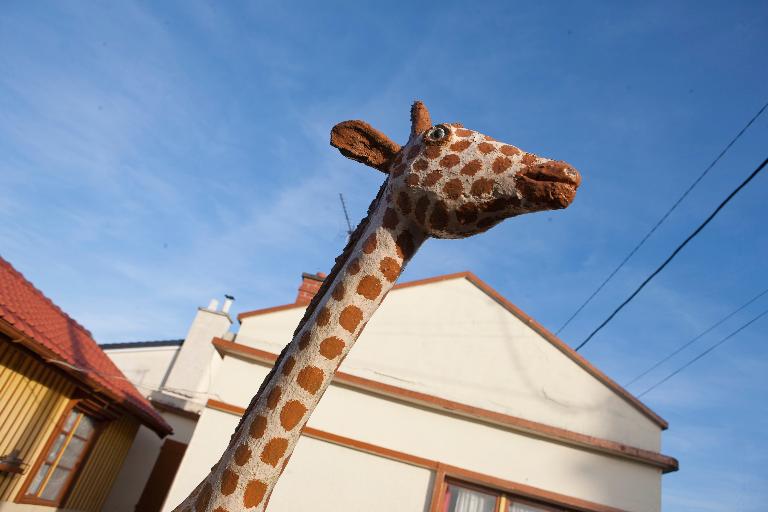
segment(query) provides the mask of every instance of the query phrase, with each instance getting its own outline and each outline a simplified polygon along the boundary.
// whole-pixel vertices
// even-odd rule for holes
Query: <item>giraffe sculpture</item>
[[[350,348],[420,245],[428,238],[461,238],[481,233],[508,217],[537,211],[566,208],[573,200],[581,179],[579,173],[566,163],[542,158],[453,123],[432,125],[427,108],[419,101],[411,109],[411,133],[407,144],[402,148],[363,121],[345,121],[332,128],[331,142],[343,155],[384,172],[388,176],[370,206],[367,217],[361,221],[319,291],[311,301],[290,343],[286,346],[243,415],[222,457],[203,481],[174,512],[218,512],[263,511],[306,422]]]

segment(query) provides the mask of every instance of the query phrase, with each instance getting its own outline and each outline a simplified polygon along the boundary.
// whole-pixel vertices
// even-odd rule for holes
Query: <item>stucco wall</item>
[[[417,407],[333,384],[328,390],[308,423],[310,427],[493,476],[586,500],[629,510],[648,512],[660,510],[661,472],[648,466],[523,435],[501,428]],[[180,501],[208,471],[224,448],[236,424],[237,416],[205,409],[173,486],[174,500]],[[214,387],[224,401],[246,408],[253,392],[268,372],[268,367],[226,356]],[[307,461],[308,467],[295,467],[296,474],[317,479],[329,478],[327,471]],[[316,497],[318,503],[333,503],[337,497],[332,493]],[[349,449],[335,446],[325,450],[345,451]],[[367,509],[372,503],[365,502],[364,506],[347,510]],[[303,481],[296,481],[296,488],[301,488]]]
[[[133,384],[137,386],[142,394],[147,395],[152,391],[160,388],[179,350],[180,346],[167,346],[163,347],[130,348],[105,349],[105,352]]]
[[[195,421],[167,412],[161,412],[162,417],[173,427],[173,434],[163,439],[159,438],[156,433],[143,426],[139,428],[129,451],[102,508],[103,512],[135,512],[135,506],[139,499],[165,439],[172,439],[187,444],[191,438],[195,427]]]
[[[321,441],[304,437],[299,441],[290,462],[271,499],[269,509],[277,511],[308,510],[319,512],[361,511],[374,512],[421,512],[427,510],[431,489],[432,471],[374,456]],[[232,414],[206,409],[202,416],[162,511],[168,512],[178,505],[206,474],[224,448],[239,418]],[[327,467],[328,461],[333,461],[331,472]]]
[[[660,428],[645,416],[466,279],[458,278],[440,282],[393,290],[376,313],[341,367],[341,371],[449,399],[653,451],[660,450]],[[288,341],[304,311],[302,307],[244,318],[236,342],[278,353]]]

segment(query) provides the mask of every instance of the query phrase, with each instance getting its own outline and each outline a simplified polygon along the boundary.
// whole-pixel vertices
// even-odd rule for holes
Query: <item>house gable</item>
[[[667,426],[660,418],[472,274],[465,273],[400,285],[390,293],[341,367],[343,372],[486,409],[653,451],[659,451],[661,428]],[[272,308],[260,314],[241,314],[242,324],[236,342],[277,353],[287,341],[303,312],[303,306]]]

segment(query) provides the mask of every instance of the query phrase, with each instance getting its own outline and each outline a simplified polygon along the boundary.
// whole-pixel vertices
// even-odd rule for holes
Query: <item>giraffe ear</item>
[[[393,142],[385,135],[364,122],[359,120],[343,121],[332,128],[330,144],[338,149],[344,156],[365,164],[386,173],[390,163],[400,149],[400,146]]]
[[[416,100],[411,107],[411,138],[425,131],[432,126],[432,123],[429,112],[423,102]]]

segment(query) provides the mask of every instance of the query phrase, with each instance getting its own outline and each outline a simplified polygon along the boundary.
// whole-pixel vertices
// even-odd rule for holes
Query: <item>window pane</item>
[[[77,418],[79,414],[79,413],[73,410],[74,411],[71,411],[64,425],[62,430],[65,432],[69,432],[71,429]]]
[[[53,444],[46,459],[46,462],[50,463],[54,462],[66,438],[66,434],[59,434]]]
[[[496,496],[448,484],[448,494],[449,498],[447,512],[494,512],[496,501]]]
[[[43,479],[49,470],[51,465],[46,464],[42,464],[34,478],[28,490],[28,494],[36,494]]]
[[[94,422],[91,418],[87,416],[83,416],[77,427],[75,431],[75,435],[79,436],[86,439],[90,438],[90,437],[94,430]]]
[[[40,498],[52,501],[57,499],[69,474],[69,470],[59,468],[55,468],[51,477],[48,481],[43,491],[40,495]]]
[[[72,468],[75,464],[84,450],[86,442],[75,437],[72,437],[61,458],[58,465],[67,468]]]
[[[542,508],[535,507],[530,505],[516,502],[510,502],[508,512],[549,512]]]

